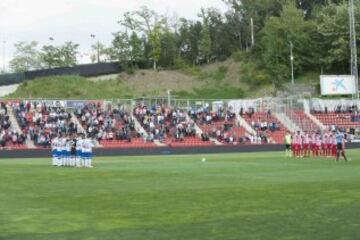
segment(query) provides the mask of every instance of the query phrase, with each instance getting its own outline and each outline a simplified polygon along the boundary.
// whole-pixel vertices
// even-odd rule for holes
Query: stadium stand
[[[24,136],[34,142],[35,147],[41,147],[46,148],[50,147],[51,141],[57,134],[77,134],[77,125],[71,121],[71,114],[66,111],[64,107],[61,106],[56,103],[52,104],[43,102],[32,101],[34,102],[26,101],[20,101],[12,105],[16,118]]]
[[[333,128],[349,129],[350,128],[360,128],[360,114],[341,112],[329,112],[327,113],[313,113],[314,116],[321,122],[326,126]]]
[[[287,116],[303,131],[319,131],[320,129],[318,125],[312,120],[310,118],[304,111],[294,110],[290,110],[288,111],[287,112]]]
[[[135,128],[134,121],[129,112],[127,112],[123,106],[118,106],[114,108],[111,105],[103,106],[99,103],[90,102],[81,108],[76,109],[75,114],[86,131],[87,136],[97,140],[104,148],[135,148],[152,147],[156,146],[150,141],[147,141]]]
[[[264,112],[256,112],[253,108],[249,108],[247,112],[240,113],[241,117],[249,124],[251,125],[253,129],[257,132],[256,138],[261,138],[261,143],[283,143],[287,131],[290,131],[286,127],[282,125],[278,119],[272,114],[271,110]]]
[[[151,141],[157,140],[167,145],[175,147],[188,146],[206,146],[213,145],[209,138],[206,134],[202,134],[201,138],[197,137],[195,126],[195,121],[186,119],[186,112],[178,108],[170,108],[163,105],[156,104],[151,107],[147,107],[146,105],[139,104],[134,110],[134,115],[142,125],[148,133],[148,139]]]
[[[236,118],[236,114],[232,110],[227,108],[221,107],[216,111],[210,111],[209,107],[207,106],[197,109],[191,109],[189,112],[190,117],[192,118],[201,129],[205,135],[216,139],[220,142],[224,144],[250,143],[249,135],[246,131],[244,127],[240,126]]]
[[[4,102],[0,102],[0,148],[7,148],[16,149],[27,148],[24,144],[26,140],[26,136],[23,134],[18,132],[13,129],[12,128],[10,120],[10,117],[8,113],[8,104]]]
[[[309,111],[313,117],[329,130],[339,130],[347,134],[350,140],[359,141],[360,139],[360,103],[358,100],[350,99],[340,99],[334,100],[332,99],[326,100],[317,98],[308,100]]]
[[[303,109],[297,105],[296,109],[286,108],[268,108],[269,104],[265,104],[260,101],[238,100],[238,106],[233,99],[232,104],[215,102],[209,105],[205,100],[192,103],[178,104],[173,107],[169,107],[165,104],[144,103],[136,105],[135,101],[130,102],[114,101],[70,101],[36,100],[26,101],[12,100],[0,102],[0,148],[48,148],[53,138],[58,134],[72,135],[84,131],[86,135],[98,141],[98,147],[109,148],[142,148],[167,147],[207,147],[217,145],[228,146],[240,144],[282,144],[286,133],[291,124],[299,126],[302,131],[339,130],[347,134],[349,141],[360,141],[360,115],[356,107],[349,101],[345,101],[343,105],[335,107],[335,102],[315,99],[307,108],[305,100]],[[284,109],[289,112],[280,112],[276,109]],[[306,108],[311,113],[305,113]],[[245,110],[244,103],[248,104]]]

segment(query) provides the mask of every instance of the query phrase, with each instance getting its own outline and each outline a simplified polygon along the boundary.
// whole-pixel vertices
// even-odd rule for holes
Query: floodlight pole
[[[96,42],[96,48],[97,54],[96,52],[97,63],[100,63],[100,43],[98,39]],[[89,35],[91,36],[91,38],[95,39],[96,37],[96,35],[94,34]]]
[[[97,41],[97,62],[100,63],[100,43],[101,42]]]
[[[3,73],[7,72],[6,71],[6,66],[5,62],[6,58],[6,51],[5,53],[6,49],[6,41],[5,40],[1,43],[3,43],[3,52],[2,50],[3,57],[2,55],[3,59]]]
[[[293,45],[292,41],[288,42],[290,43],[290,53],[291,69],[291,75],[292,79],[291,80],[293,93],[293,95],[295,91],[295,87],[294,72],[294,62],[293,49]]]
[[[252,16],[250,20],[251,24],[251,47],[254,47],[255,43],[254,28],[254,22]]]
[[[355,19],[354,2],[353,0],[349,0],[349,13],[350,37],[350,41],[351,61],[351,75],[355,77],[356,93],[356,97],[358,101],[359,99],[359,78],[358,69],[357,52],[356,33],[355,23],[356,21]]]

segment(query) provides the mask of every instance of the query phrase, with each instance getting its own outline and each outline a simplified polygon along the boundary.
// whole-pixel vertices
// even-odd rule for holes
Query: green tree
[[[304,10],[306,16],[309,17],[311,16],[314,9],[318,7],[320,7],[333,3],[338,4],[342,2],[344,0],[296,0],[298,7]]]
[[[201,15],[203,22],[202,27],[200,40],[199,45],[200,54],[200,58],[205,60],[208,63],[210,61],[212,49],[212,40],[210,34],[209,17],[207,14],[205,9],[203,9],[202,8],[200,17]]]
[[[159,24],[157,24],[151,31],[148,36],[150,45],[151,45],[152,51],[153,69],[156,70],[157,70],[157,64],[160,59],[162,51],[162,47],[161,43],[162,33],[161,25]]]
[[[251,45],[251,35],[250,20],[253,19],[254,25],[254,29],[255,39],[259,38],[258,34],[262,29],[265,25],[269,18],[274,16],[277,17],[281,15],[282,9],[283,4],[286,3],[286,0],[233,0],[222,0],[225,2],[238,14],[238,18],[241,23],[241,26],[243,34],[243,38],[242,39],[246,49]]]
[[[45,68],[62,67],[68,67],[75,66],[77,63],[77,57],[79,45],[72,42],[66,42],[65,44],[58,46],[48,45],[44,45],[39,53],[39,59],[41,66]]]
[[[57,67],[61,65],[61,57],[60,52],[58,47],[51,45],[44,45],[41,50],[39,54],[40,58],[41,65],[46,68],[50,68]]]
[[[173,66],[177,57],[178,52],[178,48],[176,44],[176,35],[168,29],[167,28],[161,36],[161,56],[159,60],[159,64],[161,64],[161,66],[168,67]]]
[[[127,62],[131,59],[129,58],[130,54],[131,50],[130,51],[129,37],[127,33],[128,32],[120,32],[113,34],[114,38],[112,42],[111,53],[110,52],[111,59],[120,61],[121,62]]]
[[[132,63],[138,63],[143,61],[144,59],[144,49],[142,40],[138,36],[136,32],[134,31],[133,31],[129,39],[130,53],[130,59]]]
[[[108,51],[107,47],[103,44],[99,42],[92,44],[91,49],[92,49],[92,53],[90,57],[90,58],[93,63],[98,62],[107,61],[109,58]]]
[[[318,32],[320,36],[318,40],[320,42],[321,54],[320,60],[324,70],[330,73],[349,73],[350,65],[349,61],[350,57],[349,38],[349,28],[348,5],[345,1],[339,4],[330,4],[322,8],[318,13],[316,17],[318,28]],[[360,3],[357,1],[356,14],[357,21],[360,21]],[[357,32],[360,32],[360,26],[356,24]],[[360,38],[358,33],[358,42]]]
[[[19,42],[14,44],[15,51],[14,56],[10,62],[9,65],[10,65],[10,69],[14,72],[24,72],[26,71],[39,69],[41,65],[40,62],[39,57],[38,44],[35,40],[31,42]]]
[[[304,12],[296,8],[294,4],[292,3],[285,5],[283,11],[279,17],[271,17],[267,22],[261,33],[262,38],[261,39],[260,47],[263,63],[270,75],[275,87],[279,87],[290,78],[290,42],[292,42],[294,47],[294,54],[295,70],[299,72],[316,66],[316,51],[313,42],[312,36],[316,32],[316,28],[313,22],[305,20]]]
[[[69,41],[64,44],[59,48],[61,59],[61,67],[68,67],[75,66],[77,63],[77,58],[78,50],[80,45]]]
[[[179,56],[183,58],[188,64],[193,64],[194,66],[197,62],[199,55],[199,39],[201,39],[202,24],[199,21],[195,22],[190,21],[183,18],[181,20],[180,18],[179,37],[178,41],[179,43],[178,47],[179,49]]]

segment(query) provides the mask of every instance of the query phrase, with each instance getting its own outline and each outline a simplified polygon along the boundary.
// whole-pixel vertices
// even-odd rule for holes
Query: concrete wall
[[[250,145],[228,146],[199,147],[192,147],[194,148],[186,147],[180,147],[178,148],[164,147],[137,149],[95,149],[94,154],[96,157],[107,156],[135,156],[158,155],[173,155],[196,154],[205,154],[228,153],[238,153],[261,152],[284,151],[284,145],[272,145]],[[28,150],[0,150],[0,159],[11,158],[51,158],[51,153],[49,149],[30,149]],[[360,148],[360,143],[352,143],[347,145],[348,149]]]

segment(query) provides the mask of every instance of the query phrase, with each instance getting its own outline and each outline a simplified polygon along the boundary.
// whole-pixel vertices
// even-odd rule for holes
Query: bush
[[[252,57],[251,52],[241,51],[236,51],[235,53],[234,51],[231,57],[234,61],[239,62],[243,61],[247,61]]]
[[[257,63],[253,61],[250,61],[241,65],[241,80],[249,85],[253,88],[253,87],[257,87],[260,85],[267,84],[271,81],[269,75],[265,69],[260,67]]]
[[[195,93],[194,98],[201,99],[205,98],[206,99],[236,99],[243,98],[245,97],[245,93],[243,89],[228,85],[221,85],[223,86],[211,87],[207,87],[199,89],[195,89]]]
[[[124,71],[129,75],[133,75],[135,72],[135,67],[129,66],[125,68]]]
[[[173,68],[176,69],[183,70],[187,68],[188,68],[188,64],[186,63],[184,59],[180,58],[176,58],[174,61],[174,65]]]
[[[226,75],[228,71],[228,67],[224,66],[219,66],[217,70],[213,75],[212,78],[217,81],[223,81],[221,80],[225,79]]]

